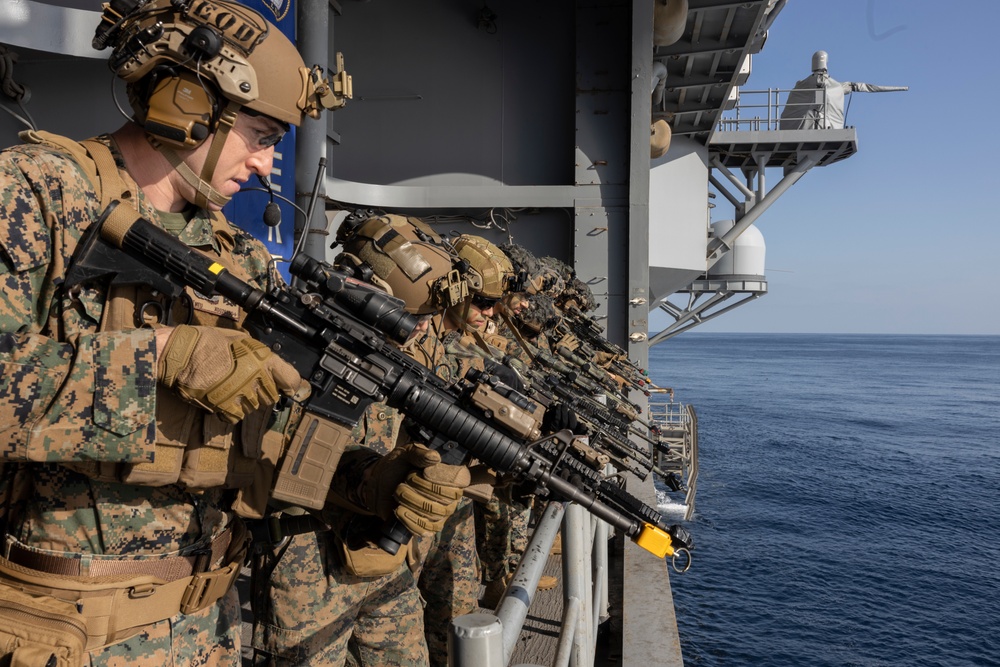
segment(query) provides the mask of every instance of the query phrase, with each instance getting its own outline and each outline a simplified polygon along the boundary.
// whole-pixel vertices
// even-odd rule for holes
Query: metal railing
[[[449,643],[449,667],[506,667],[512,656],[557,534],[562,528],[563,610],[556,652],[551,667],[589,667],[594,664],[599,624],[608,618],[608,543],[611,528],[607,523],[592,516],[582,507],[575,504],[550,501],[545,508],[525,552],[495,613],[479,613],[462,616],[452,621]]]
[[[736,104],[717,124],[717,131],[764,131],[780,129],[781,115],[784,110],[797,107],[805,111],[813,111],[816,115],[817,128],[826,127],[826,113],[828,101],[826,87],[813,90],[797,90],[798,93],[814,93],[814,99],[804,102],[788,102],[787,97],[794,89],[769,88],[765,90],[737,90]]]
[[[693,406],[672,401],[666,402],[649,402],[649,419],[659,430],[659,445],[657,445],[657,464],[655,472],[665,479],[671,475],[679,475],[686,489],[685,498],[685,520],[690,520],[694,510],[698,476],[697,417]]]

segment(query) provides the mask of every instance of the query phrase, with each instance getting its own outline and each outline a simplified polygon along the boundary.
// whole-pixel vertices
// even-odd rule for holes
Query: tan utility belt
[[[40,609],[59,601],[70,603],[62,620],[85,629],[87,652],[127,639],[153,624],[181,614],[192,614],[206,609],[225,596],[238,578],[249,544],[248,533],[242,522],[237,520],[201,552],[189,555],[137,560],[124,558],[92,557],[85,560],[75,556],[68,557],[35,551],[13,542],[8,545],[8,558],[0,558],[0,589],[13,589],[21,594],[21,605],[30,610],[34,607]],[[220,560],[222,564],[218,569],[202,572]],[[4,611],[4,601],[0,599],[0,617]]]

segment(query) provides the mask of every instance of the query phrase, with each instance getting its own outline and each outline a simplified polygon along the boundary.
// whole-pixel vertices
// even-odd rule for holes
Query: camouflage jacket
[[[207,449],[233,429],[206,411],[187,418],[195,421],[181,425],[162,419],[163,403],[181,399],[157,385],[155,344],[152,328],[136,328],[136,322],[107,322],[112,303],[104,284],[84,284],[65,290],[63,276],[85,231],[101,212],[90,181],[78,163],[61,151],[41,145],[24,144],[0,152],[0,293],[0,461],[8,462],[2,480],[0,497],[16,498],[4,508],[7,532],[31,546],[58,551],[116,554],[169,551],[187,546],[218,530],[228,519],[221,488],[193,494],[177,483],[151,487],[96,480],[93,472],[129,465],[153,464],[154,447],[185,434],[198,440]],[[220,258],[224,249],[232,260],[230,270],[259,288],[281,279],[269,267],[269,256],[263,245],[239,229],[200,210],[178,236],[183,242]],[[244,315],[233,303],[196,297],[188,306],[191,323],[238,329]],[[121,156],[113,151],[122,180],[143,216],[156,223],[160,217],[125,170]],[[264,421],[247,419],[237,430],[262,431]],[[182,453],[188,442],[176,442]],[[99,140],[110,148],[109,136]],[[88,468],[88,476],[74,469]]]
[[[451,384],[463,378],[470,369],[485,370],[485,359],[490,358],[488,354],[480,348],[474,338],[469,333],[458,331],[448,331],[441,334],[439,340],[441,345],[444,349],[444,354],[434,369],[438,376]]]
[[[349,445],[349,449],[361,447],[367,448],[380,455],[388,454],[395,446],[399,436],[402,417],[398,411],[383,403],[375,402],[368,406],[352,432],[354,443]]]

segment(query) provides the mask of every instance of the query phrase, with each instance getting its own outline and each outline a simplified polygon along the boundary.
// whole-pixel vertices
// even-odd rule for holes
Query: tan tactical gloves
[[[266,346],[240,331],[213,327],[181,325],[173,330],[159,359],[158,378],[165,386],[173,388],[183,397],[233,423],[240,421],[249,413],[261,406],[275,403],[279,397],[279,392],[291,396],[298,388],[302,380],[293,367],[274,355]]]
[[[442,464],[439,453],[419,444],[409,444],[397,448],[379,460],[373,467],[363,490],[364,502],[371,511],[386,519],[394,514],[412,534],[419,535],[440,531],[445,521],[455,510],[464,490],[470,483],[469,469],[465,467]]]

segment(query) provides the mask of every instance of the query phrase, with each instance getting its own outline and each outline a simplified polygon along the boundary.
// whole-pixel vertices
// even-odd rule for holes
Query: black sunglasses
[[[473,305],[482,310],[487,310],[495,306],[499,302],[499,298],[490,298],[479,295],[473,295],[471,301]]]

